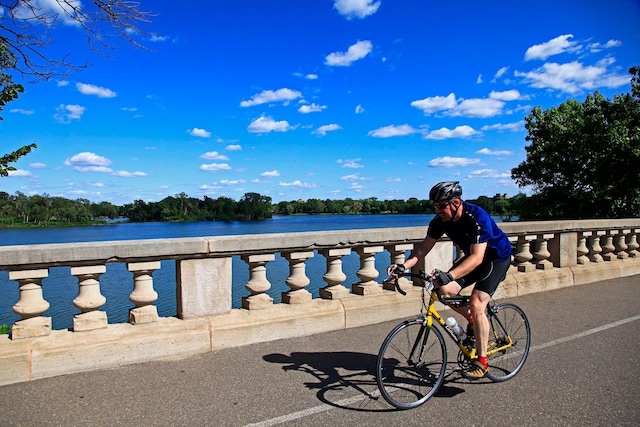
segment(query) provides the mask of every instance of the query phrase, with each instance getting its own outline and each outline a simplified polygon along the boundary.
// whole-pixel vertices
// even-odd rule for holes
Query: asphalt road
[[[532,327],[532,348],[523,370],[512,380],[504,383],[470,382],[455,372],[457,351],[449,350],[450,372],[438,395],[419,408],[406,411],[393,410],[377,393],[373,368],[380,344],[395,322],[237,348],[176,361],[154,362],[95,372],[75,374],[0,387],[0,425],[5,426],[266,426],[275,425],[298,426],[424,426],[549,425],[575,426],[592,425],[639,426],[640,419],[640,276],[636,276],[510,299],[525,309]]]

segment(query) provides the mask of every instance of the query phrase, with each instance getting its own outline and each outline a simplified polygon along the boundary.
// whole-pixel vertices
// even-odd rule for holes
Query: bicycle
[[[422,288],[422,308],[418,317],[404,321],[391,330],[383,342],[378,355],[376,369],[376,380],[381,394],[388,403],[399,409],[411,409],[423,404],[436,393],[444,381],[447,364],[447,349],[441,329],[454,340],[459,349],[457,363],[461,369],[466,369],[476,357],[475,341],[468,337],[464,339],[458,337],[435,308],[436,301],[455,307],[468,306],[470,297],[458,295],[449,297],[441,296],[432,283],[434,278],[421,271],[417,273],[405,272],[396,275],[394,288],[402,294],[406,294],[398,284],[398,277],[408,277],[420,279],[419,284]],[[485,376],[496,383],[511,379],[521,370],[529,353],[531,336],[529,322],[523,310],[513,303],[496,304],[493,298],[487,308],[490,330],[487,356],[489,363],[489,370]]]

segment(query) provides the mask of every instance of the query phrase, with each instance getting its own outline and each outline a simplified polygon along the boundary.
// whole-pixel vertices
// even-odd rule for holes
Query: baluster
[[[350,293],[348,289],[341,284],[347,279],[342,268],[342,257],[351,254],[351,248],[339,248],[337,249],[325,249],[318,251],[326,258],[327,268],[326,272],[323,276],[323,280],[327,283],[327,286],[319,290],[320,297],[324,299],[342,299],[348,297]]]
[[[640,245],[637,240],[637,235],[640,230],[640,229],[631,229],[630,232],[627,243],[629,257],[634,258],[638,257],[639,255],[638,249]]]
[[[352,293],[359,295],[366,295],[382,293],[382,288],[375,280],[379,274],[375,267],[375,254],[383,251],[384,250],[383,246],[371,246],[367,247],[358,247],[356,250],[360,258],[360,269],[355,273],[361,281],[358,283],[352,285]]]
[[[537,250],[532,254],[536,260],[536,269],[540,269],[545,270],[553,268],[553,263],[547,259],[551,256],[551,254],[548,249],[548,240],[554,237],[554,234],[543,234],[539,235],[536,241]]]
[[[454,264],[458,262],[464,257],[464,253],[459,245],[458,245],[454,243],[455,253],[455,258],[453,262]]]
[[[596,263],[602,262],[603,258],[601,254],[602,248],[600,245],[600,236],[603,232],[596,231],[588,238],[590,251],[588,256],[591,262]]]
[[[533,259],[533,255],[530,250],[530,241],[536,238],[534,236],[522,235],[518,236],[516,253],[514,256],[517,266],[518,272],[527,272],[536,269],[534,265],[530,263],[530,260]]]
[[[602,247],[602,258],[606,261],[611,261],[617,258],[614,252],[615,251],[615,247],[613,243],[613,235],[618,233],[617,230],[608,230],[607,234],[603,238],[605,243]]]
[[[79,288],[78,295],[73,301],[73,305],[82,312],[74,316],[73,323],[73,330],[76,332],[89,331],[108,327],[107,313],[98,309],[106,303],[106,298],[101,294],[100,290],[99,277],[106,272],[106,265],[96,265],[94,266],[71,267],[71,274],[78,279]]]
[[[587,240],[587,237],[591,235],[591,232],[578,232],[577,260],[577,264],[583,265],[588,264],[590,261],[587,255],[589,251],[586,244]]]
[[[154,290],[152,273],[161,268],[161,261],[156,261],[152,262],[128,263],[126,268],[134,275],[133,290],[129,297],[130,301],[137,306],[129,311],[129,323],[134,324],[145,324],[157,322],[159,317],[157,311],[157,307],[153,304],[158,298],[158,293]]]
[[[614,238],[615,253],[618,259],[625,259],[629,256],[627,252],[628,247],[626,243],[626,236],[631,230],[619,230],[619,232]]]
[[[245,288],[252,294],[250,296],[242,298],[242,307],[246,309],[259,309],[268,307],[273,304],[273,299],[265,292],[269,290],[271,285],[266,276],[266,263],[275,259],[275,254],[260,254],[258,255],[243,255],[242,258],[249,266],[249,272],[250,276],[249,281],[245,284]]]
[[[51,329],[51,317],[40,316],[48,309],[50,305],[43,297],[42,290],[42,282],[44,278],[48,277],[48,269],[39,269],[37,270],[31,270],[9,271],[9,279],[19,282],[19,300],[13,307],[13,311],[24,319],[14,323],[11,334],[12,339],[18,339],[50,335]]]
[[[391,264],[403,264],[405,261],[406,255],[405,257],[406,252],[413,249],[414,245],[412,244],[394,244],[386,246],[386,250],[390,253],[391,257]],[[412,282],[406,278],[403,277],[398,279],[398,285],[401,289],[405,291],[413,286]],[[388,281],[383,283],[383,288],[389,290],[395,291],[396,290],[394,281]]]
[[[308,302],[312,300],[312,294],[304,288],[310,283],[310,279],[306,275],[306,260],[313,257],[314,255],[313,251],[306,251],[304,252],[294,252],[283,254],[284,258],[289,262],[290,276],[284,281],[291,289],[290,291],[282,293],[282,302],[290,304],[300,304]]]

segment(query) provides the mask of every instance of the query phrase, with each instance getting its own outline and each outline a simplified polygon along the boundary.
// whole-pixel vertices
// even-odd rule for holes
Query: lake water
[[[247,222],[138,223],[121,223],[103,226],[56,228],[0,229],[0,246],[15,245],[168,238],[318,231],[422,226],[426,227],[433,215],[321,215],[317,216],[279,216],[265,221]],[[78,281],[70,272],[70,267],[55,267],[49,269],[49,277],[43,280],[43,296],[52,305],[44,315],[52,317],[53,329],[66,329],[72,326],[73,316],[80,312],[72,303],[78,292]],[[128,300],[133,286],[132,275],[123,263],[109,263],[105,274],[100,277],[101,292],[108,300],[101,309],[106,312],[110,323],[127,322],[129,309],[135,306]],[[160,317],[177,315],[176,299],[175,261],[167,260],[161,262],[161,268],[153,273],[154,289],[160,294],[156,304]],[[0,324],[10,324],[21,319],[11,310],[19,298],[17,282],[8,280],[8,271],[0,271]],[[267,277],[272,286],[268,293],[278,304],[281,300],[281,293],[290,290],[284,282],[289,274],[288,261],[276,254],[276,259],[267,264]],[[249,294],[244,285],[249,279],[248,266],[238,256],[232,259],[233,277],[232,302],[233,309],[241,306],[241,298]],[[319,289],[326,285],[321,276],[327,271],[325,258],[317,254],[307,261],[307,275],[311,280],[308,290],[317,298]],[[359,268],[359,257],[353,253],[343,259],[343,269],[348,278],[343,285],[348,286],[359,281],[355,273]],[[383,272],[390,263],[390,255],[384,251],[376,257],[376,268]]]

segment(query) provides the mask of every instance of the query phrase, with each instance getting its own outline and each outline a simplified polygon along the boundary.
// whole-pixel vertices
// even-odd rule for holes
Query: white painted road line
[[[272,426],[301,418],[333,409],[340,406],[346,406],[363,400],[363,395],[359,395],[338,401],[333,405],[324,404],[320,405],[300,411],[263,421],[246,425],[245,427],[265,427]],[[537,345],[530,347],[530,353],[568,342],[596,333],[631,322],[640,320],[640,315],[638,315],[594,328],[589,330],[542,344]]]

